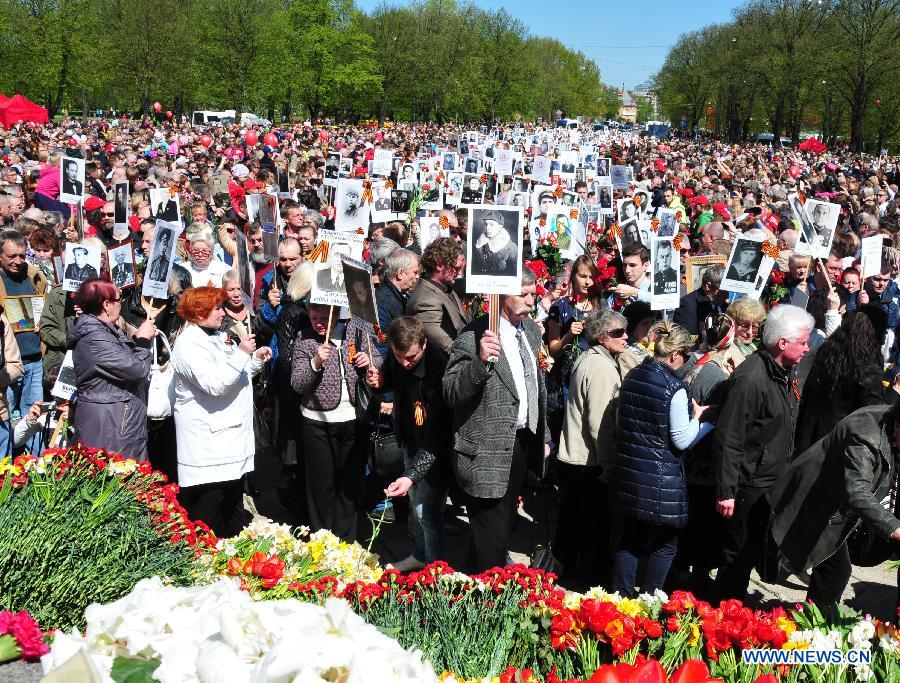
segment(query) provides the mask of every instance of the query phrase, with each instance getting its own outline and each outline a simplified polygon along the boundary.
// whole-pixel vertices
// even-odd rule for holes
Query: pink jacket
[[[40,178],[36,187],[35,192],[54,199],[58,199],[60,190],[60,171],[59,166],[46,165],[40,169]]]

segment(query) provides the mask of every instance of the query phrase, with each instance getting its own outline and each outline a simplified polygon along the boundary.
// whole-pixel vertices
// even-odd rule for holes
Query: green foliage
[[[663,113],[675,123],[683,116],[690,126],[708,127],[734,141],[761,132],[787,136],[798,142],[802,134],[818,130],[829,144],[839,136],[848,137],[852,149],[875,151],[900,133],[900,106],[896,106],[900,73],[900,0],[751,0],[735,12],[733,20],[725,25],[710,25],[681,37],[671,50],[655,81]]]
[[[173,543],[154,526],[147,506],[113,476],[95,473],[78,464],[64,476],[56,477],[60,471],[55,463],[48,463],[44,474],[34,472],[21,488],[9,487],[10,477],[6,477],[0,497],[0,607],[14,611],[27,610],[43,628],[84,628],[84,609],[93,602],[109,603],[128,593],[139,579],[154,576],[167,577],[177,584],[188,584],[193,566],[193,550],[184,542]]]
[[[557,109],[571,116],[610,112],[596,64],[553,39],[530,36],[524,24],[504,10],[490,11],[453,0],[425,0],[401,7],[381,6],[366,16],[349,0],[0,0],[0,92],[20,92],[49,108],[52,116],[60,112],[113,108],[148,113],[156,99],[177,114],[194,109],[233,109],[260,113],[274,121],[310,116],[352,121],[370,117],[442,121],[511,119],[514,114],[551,119]]]
[[[110,675],[115,683],[152,683],[153,679],[153,674],[160,665],[160,661],[120,657],[116,657],[113,661]]]

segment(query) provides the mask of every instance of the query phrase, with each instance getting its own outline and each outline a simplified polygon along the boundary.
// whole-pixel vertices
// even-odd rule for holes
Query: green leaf
[[[161,662],[153,660],[139,659],[121,657],[116,657],[111,670],[111,677],[117,683],[153,683],[152,675],[159,666]]]

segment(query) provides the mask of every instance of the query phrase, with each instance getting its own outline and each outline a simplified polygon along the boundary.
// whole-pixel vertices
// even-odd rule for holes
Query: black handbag
[[[890,539],[886,540],[873,531],[869,525],[861,520],[846,538],[851,563],[856,566],[869,567],[877,566],[892,558],[895,548],[894,544]]]
[[[365,374],[357,373],[357,381],[355,387],[355,405],[357,421],[362,424],[371,425],[375,424],[380,410],[380,400],[372,388],[368,386],[365,380]],[[360,349],[361,337],[359,329],[357,330],[356,339],[356,348]]]
[[[392,481],[401,475],[405,469],[404,460],[405,448],[399,444],[397,437],[392,428],[386,428],[377,422],[370,436],[369,453],[369,465],[370,471],[380,478]]]

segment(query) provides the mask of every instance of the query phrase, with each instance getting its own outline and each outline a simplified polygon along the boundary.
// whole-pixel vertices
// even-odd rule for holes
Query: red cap
[[[718,202],[713,205],[713,210],[727,220],[731,220],[731,215],[728,209],[726,204],[722,202]]]
[[[708,198],[704,195],[699,195],[689,199],[689,205],[694,206],[708,206],[709,202]]]
[[[692,189],[687,187],[683,187],[678,190],[678,193],[684,198],[688,199],[693,197],[694,193]]]
[[[83,206],[86,211],[93,211],[103,207],[105,204],[104,200],[92,195],[85,201]]]

